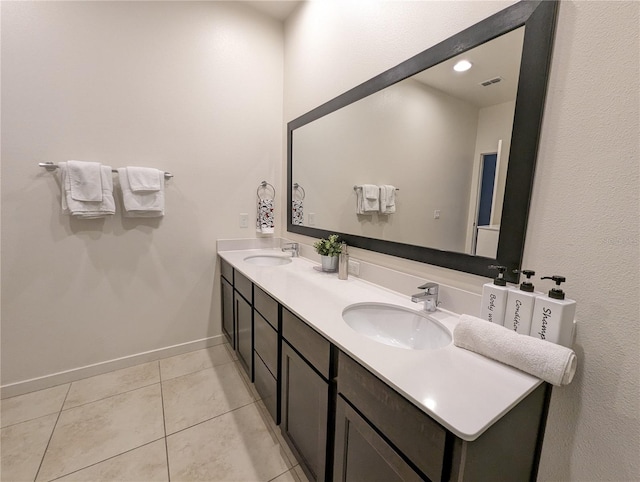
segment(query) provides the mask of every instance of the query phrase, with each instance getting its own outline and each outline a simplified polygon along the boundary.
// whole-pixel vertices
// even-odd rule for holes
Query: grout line
[[[67,411],[84,406],[111,398],[128,393],[145,388],[153,386],[161,383],[158,381],[144,385],[124,391],[110,395],[94,400],[77,405],[68,408],[63,408],[62,412],[63,411]],[[64,403],[63,406],[64,407]]]
[[[46,417],[59,413],[60,410],[38,416],[36,417],[32,418],[0,427],[0,430],[2,430],[24,423],[30,422]]]
[[[115,458],[146,446],[156,442],[160,440],[165,437],[162,437],[132,448],[107,458],[78,469],[68,473],[63,474],[53,479],[51,479],[47,482],[52,482],[59,479],[78,472],[97,465]]]
[[[227,411],[227,412],[222,413],[201,421],[189,426],[168,434],[167,437],[172,436],[179,433],[189,429],[210,421],[238,410],[249,406],[257,402],[252,400],[251,402]]]
[[[272,482],[283,475],[289,472],[292,472],[293,468],[290,469],[285,471],[270,479],[266,482]]]
[[[70,391],[71,383],[69,383],[69,386],[65,395],[64,399],[58,412],[58,415],[55,422],[44,451],[34,479],[34,481],[37,480],[39,474],[42,467],[43,462],[54,434],[57,427],[57,424],[59,420],[63,410],[62,409]]]
[[[172,481],[171,480],[169,463],[168,446],[167,438],[166,421],[164,403],[164,398],[162,384],[162,378],[160,384],[161,395],[162,411],[163,424],[164,434],[164,441],[166,458],[167,470],[168,482]],[[160,363],[158,363],[158,370],[160,378],[161,378],[161,372]]]
[[[165,379],[161,379],[161,382],[165,382],[171,380],[203,371],[223,366],[228,365],[231,363],[235,363],[234,359],[229,361],[224,363],[223,363],[202,368],[181,375],[170,377]]]

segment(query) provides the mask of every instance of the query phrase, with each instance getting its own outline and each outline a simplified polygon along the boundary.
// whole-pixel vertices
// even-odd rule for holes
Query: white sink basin
[[[252,256],[248,256],[243,260],[249,263],[261,266],[277,266],[286,264],[291,263],[291,257],[274,255],[256,255]]]
[[[429,317],[427,313],[415,311],[398,306],[380,303],[358,303],[346,307],[342,314],[344,320],[354,330],[367,337],[384,344],[405,349],[420,350],[430,350],[443,347],[451,343],[452,337],[448,330],[437,321]]]

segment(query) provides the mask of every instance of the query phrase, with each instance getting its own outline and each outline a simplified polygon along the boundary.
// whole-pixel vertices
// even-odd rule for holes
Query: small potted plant
[[[341,252],[341,242],[338,241],[338,235],[334,234],[335,235],[330,235],[328,239],[321,239],[314,243],[314,247],[317,253],[321,255],[322,267],[322,271],[337,271],[338,257]]]

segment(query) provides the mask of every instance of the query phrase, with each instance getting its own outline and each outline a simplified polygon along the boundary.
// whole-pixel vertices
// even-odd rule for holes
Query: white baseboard
[[[47,388],[71,382],[116,370],[189,352],[225,343],[225,335],[218,335],[158,349],[127,356],[90,365],[35,378],[0,386],[0,398],[4,399]]]

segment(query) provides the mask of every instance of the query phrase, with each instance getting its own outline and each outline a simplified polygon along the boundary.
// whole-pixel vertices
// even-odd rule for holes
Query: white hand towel
[[[163,185],[162,181],[164,178],[164,172],[158,170],[158,169],[143,167],[127,167],[127,174],[130,187],[132,192],[153,191],[159,191]]]
[[[160,180],[160,189],[157,191],[146,191],[132,192],[128,176],[128,168],[118,168],[118,174],[123,197],[123,201],[125,212],[124,217],[160,217],[164,216],[165,197],[164,192],[164,175],[163,171],[155,170]]]
[[[71,197],[76,201],[88,201],[95,202],[102,201],[102,187],[101,164],[97,162],[90,162],[70,160],[67,163],[67,172],[70,183],[70,189]]]
[[[258,199],[257,211],[256,232],[264,234],[270,234],[274,233],[274,199]]]
[[[356,211],[357,214],[370,214],[379,210],[379,196],[380,190],[378,186],[371,184],[364,184],[356,187],[357,202]]]
[[[574,351],[566,347],[525,335],[519,334],[502,326],[468,315],[461,315],[460,320],[453,333],[453,341],[456,346],[472,351],[519,369],[557,386],[566,385],[572,381],[577,365],[577,359]]]
[[[63,213],[71,215],[77,218],[88,219],[99,218],[109,216],[115,214],[115,204],[113,196],[113,183],[111,166],[101,166],[101,183],[102,189],[101,193],[102,201],[79,201],[74,199],[71,192],[71,182],[67,162],[59,162],[59,168],[61,183],[61,205]]]
[[[380,213],[385,214],[392,214],[396,212],[395,201],[395,194],[396,190],[394,186],[390,185],[381,185],[380,188]]]

